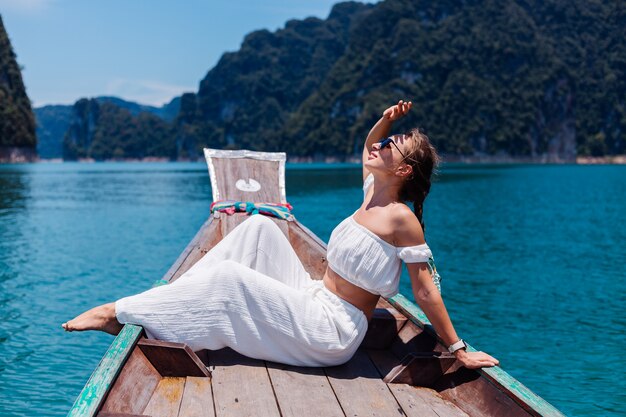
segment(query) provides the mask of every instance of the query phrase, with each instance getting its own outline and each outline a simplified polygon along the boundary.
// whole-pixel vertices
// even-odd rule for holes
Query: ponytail
[[[423,220],[423,202],[418,204],[419,203],[415,202],[413,204],[414,210],[413,208],[414,213],[419,221],[421,225],[423,231],[425,232],[425,224]]]
[[[413,203],[413,211],[415,215],[419,221],[423,231],[425,232],[425,223],[423,220],[423,208],[425,199],[429,191],[425,191],[424,191],[421,199],[416,199]],[[430,181],[428,181],[428,187],[427,185],[428,190],[430,189]]]
[[[431,188],[431,177],[439,163],[440,159],[434,147],[430,142],[427,136],[417,129],[413,129],[408,135],[412,140],[412,145],[405,162],[412,167],[412,174],[407,178],[400,191],[399,196],[400,200],[413,202],[413,211],[425,231],[425,224],[423,220],[423,208],[424,202]]]

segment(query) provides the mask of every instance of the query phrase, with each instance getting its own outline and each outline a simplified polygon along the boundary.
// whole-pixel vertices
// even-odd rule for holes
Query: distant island
[[[365,135],[387,104],[401,98],[415,102],[411,115],[396,127],[399,132],[420,125],[448,160],[472,162],[621,162],[626,151],[626,42],[623,7],[618,2],[594,3],[581,0],[520,1],[455,0],[444,2],[388,0],[373,5],[350,2],[335,4],[327,19],[310,18],[290,21],[274,33],[263,29],[247,35],[238,51],[226,53],[201,81],[198,91],[186,93],[161,108],[144,106],[109,97],[81,98],[72,106],[51,106],[35,109],[40,157],[70,160],[109,160],[146,159],[185,160],[202,158],[202,147],[287,152],[293,161],[357,161]]]

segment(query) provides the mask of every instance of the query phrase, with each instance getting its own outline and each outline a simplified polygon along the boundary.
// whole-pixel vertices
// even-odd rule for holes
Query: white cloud
[[[5,11],[10,11],[23,14],[35,14],[47,10],[49,6],[56,2],[58,0],[0,0],[0,10]]]
[[[198,89],[194,87],[175,85],[149,80],[134,80],[118,78],[108,82],[106,86],[106,95],[116,96],[127,100],[150,105],[159,106],[169,102],[172,98],[185,92],[192,92]]]

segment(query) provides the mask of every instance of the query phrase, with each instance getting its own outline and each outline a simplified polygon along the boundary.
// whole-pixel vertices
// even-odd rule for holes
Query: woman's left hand
[[[410,110],[412,106],[412,101],[404,102],[403,100],[399,100],[398,104],[393,105],[386,109],[383,113],[383,118],[392,122],[397,120],[405,116]]]
[[[455,352],[455,356],[463,366],[469,369],[476,369],[486,367],[491,367],[499,365],[499,361],[495,358],[486,353],[481,351],[473,352],[468,352],[462,349]]]

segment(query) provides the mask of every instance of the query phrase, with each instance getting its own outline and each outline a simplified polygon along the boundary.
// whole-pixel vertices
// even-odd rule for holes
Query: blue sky
[[[326,18],[336,0],[258,0],[203,0],[0,0],[0,13],[16,54],[18,62],[24,69],[22,73],[29,97],[36,107],[47,104],[71,104],[79,98],[103,95],[113,95],[146,104],[161,105],[184,91],[197,91],[199,82],[216,63],[224,52],[237,50],[246,34],[257,29],[275,30],[283,26],[286,21],[293,18],[300,19],[310,16]]]

